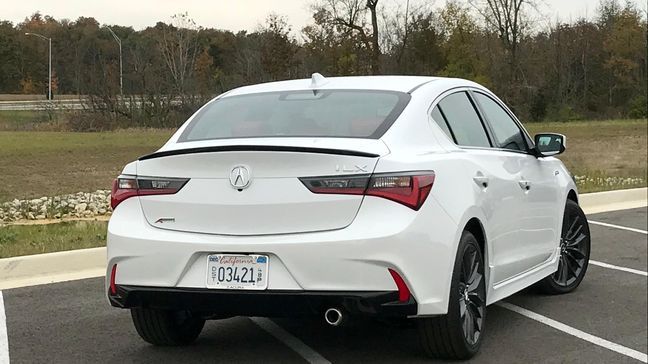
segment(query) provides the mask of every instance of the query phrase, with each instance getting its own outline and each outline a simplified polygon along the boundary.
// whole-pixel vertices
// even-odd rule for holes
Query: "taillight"
[[[174,178],[142,177],[126,176],[121,176],[114,180],[111,195],[111,206],[113,210],[123,201],[134,196],[159,195],[174,194],[178,192],[190,179]]]
[[[369,175],[338,176],[301,178],[302,183],[313,193],[324,194],[344,194],[373,196],[385,198],[402,204],[415,210],[419,210],[429,195],[435,179],[435,174],[431,171],[425,171],[421,172],[384,173]]]

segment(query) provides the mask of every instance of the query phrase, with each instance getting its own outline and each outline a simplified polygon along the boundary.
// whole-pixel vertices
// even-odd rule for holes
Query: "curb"
[[[57,252],[0,259],[0,290],[4,289],[59,282],[78,279],[102,276],[105,274],[106,256],[106,247],[94,248]]]
[[[648,188],[636,188],[633,189],[609,191],[585,194],[579,196],[579,203],[585,212],[590,214],[634,208],[643,207],[648,205]]]
[[[0,259],[0,290],[14,288],[104,276],[106,263],[106,247],[66,251]],[[579,196],[579,202],[586,213],[590,214],[648,206],[648,188],[633,189],[584,194]]]

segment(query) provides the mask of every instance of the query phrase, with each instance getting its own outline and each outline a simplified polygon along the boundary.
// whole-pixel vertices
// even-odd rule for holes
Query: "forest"
[[[103,129],[121,126],[173,127],[179,125],[206,100],[235,87],[262,82],[309,77],[314,71],[329,76],[387,74],[424,75],[467,78],[487,86],[506,101],[524,121],[567,121],[583,119],[641,118],[647,117],[647,15],[631,1],[601,0],[594,15],[578,19],[549,19],[537,0],[454,0],[440,6],[432,6],[425,1],[404,0],[388,3],[384,0],[315,0],[311,2],[312,21],[302,29],[294,29],[280,13],[271,14],[253,31],[233,31],[198,26],[186,12],[139,31],[127,25],[100,24],[95,18],[57,19],[36,12],[18,24],[0,20],[0,94],[47,94],[48,42],[24,33],[36,33],[52,39],[53,96],[74,94],[84,97],[93,120],[101,120]],[[120,54],[118,40],[122,45],[123,84],[120,88]]]

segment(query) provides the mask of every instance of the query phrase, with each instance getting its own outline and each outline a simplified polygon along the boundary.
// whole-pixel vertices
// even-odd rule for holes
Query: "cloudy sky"
[[[45,15],[50,15],[58,19],[66,18],[74,20],[80,16],[95,17],[100,23],[109,24],[129,25],[138,30],[153,25],[158,21],[168,21],[171,15],[185,11],[201,26],[232,30],[253,30],[272,12],[286,16],[295,30],[299,30],[311,21],[310,0],[109,0],[2,0],[13,4],[3,6],[0,20],[7,20],[17,23],[22,21],[28,16],[38,11]],[[561,19],[565,21],[583,16],[592,17],[600,0],[543,0],[543,13],[550,14],[549,20]],[[646,9],[645,0],[634,0],[641,9]],[[445,0],[435,0],[433,5],[438,6],[445,4]],[[384,0],[385,3],[395,3],[402,0]]]

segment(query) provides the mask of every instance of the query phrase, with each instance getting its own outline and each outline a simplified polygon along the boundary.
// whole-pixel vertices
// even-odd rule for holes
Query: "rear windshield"
[[[338,90],[312,91],[308,90],[264,93],[225,97],[209,104],[197,114],[179,138],[180,142],[214,139],[264,137],[331,137],[376,138],[381,137],[401,113],[409,101],[410,95],[402,92],[362,90]]]

